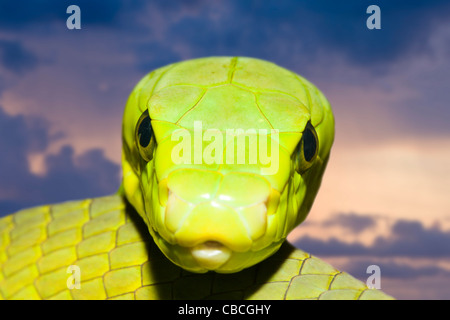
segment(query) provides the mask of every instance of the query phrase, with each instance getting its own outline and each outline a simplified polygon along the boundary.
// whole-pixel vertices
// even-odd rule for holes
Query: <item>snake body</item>
[[[295,73],[263,60],[240,57],[210,57],[175,63],[152,71],[138,83],[128,99],[123,118],[122,185],[117,195],[25,209],[0,220],[0,298],[11,299],[163,299],[202,298],[241,299],[385,299],[390,297],[378,290],[371,289],[355,278],[300,250],[295,249],[284,241],[290,231],[305,219],[314,201],[329,155],[334,136],[334,121],[329,102],[314,85]]]

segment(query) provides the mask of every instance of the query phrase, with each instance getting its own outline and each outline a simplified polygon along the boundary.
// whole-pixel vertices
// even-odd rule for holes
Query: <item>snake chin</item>
[[[201,244],[191,248],[191,253],[194,258],[199,265],[204,268],[210,270],[214,270],[220,267],[230,259],[232,253],[230,249],[220,243],[216,241],[208,241]]]
[[[170,243],[160,236],[157,231],[153,229],[149,229],[153,238],[163,254],[171,261],[178,266],[187,271],[195,273],[205,273],[211,271],[224,274],[235,273],[252,266],[267,258],[276,252],[284,241],[284,239],[274,242],[266,247],[253,251],[253,250],[241,252],[236,251],[224,244],[215,240],[209,240],[193,246],[184,246],[174,243]]]

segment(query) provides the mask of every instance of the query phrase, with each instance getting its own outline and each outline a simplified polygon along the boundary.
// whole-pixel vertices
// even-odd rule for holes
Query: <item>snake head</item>
[[[126,197],[144,220],[156,244],[169,259],[184,269],[194,272],[214,271],[224,273],[236,272],[260,262],[277,251],[291,230],[305,219],[314,201],[328,158],[334,134],[334,120],[328,102],[315,86],[294,73],[268,62],[249,58],[213,57],[180,62],[155,70],[140,81],[131,94],[125,109],[123,127],[123,184]]]

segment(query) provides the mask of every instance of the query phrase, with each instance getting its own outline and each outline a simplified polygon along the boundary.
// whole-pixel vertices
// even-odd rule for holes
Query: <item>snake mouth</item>
[[[193,257],[200,266],[206,269],[210,270],[214,270],[218,268],[224,264],[230,259],[232,252],[229,248],[219,242],[215,241],[207,241],[203,243],[193,247],[190,250]]]

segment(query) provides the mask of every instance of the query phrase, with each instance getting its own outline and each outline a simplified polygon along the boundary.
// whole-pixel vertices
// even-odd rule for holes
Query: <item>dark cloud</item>
[[[376,226],[376,221],[374,217],[365,215],[360,215],[353,213],[340,213],[334,215],[328,220],[323,222],[322,226],[325,227],[338,226],[348,230],[353,233],[358,234],[367,229]]]
[[[0,61],[3,68],[13,73],[21,75],[35,68],[38,64],[38,60],[37,56],[30,51],[25,48],[20,42],[12,40],[4,40],[0,39]]]
[[[48,122],[36,117],[16,116],[7,115],[0,107],[0,150],[4,150],[0,159],[0,212],[0,216],[25,207],[74,199],[79,199],[104,195],[115,192],[119,188],[120,178],[120,167],[104,157],[103,151],[96,149],[88,151],[76,157],[71,146],[65,146],[55,155],[48,155],[45,160],[47,171],[44,176],[37,176],[30,172],[27,159],[30,152],[43,152],[54,138],[48,132]]]
[[[305,236],[294,242],[294,245],[299,248],[315,255],[326,256],[346,256],[355,255],[370,254],[370,248],[368,248],[362,244],[358,243],[347,243],[340,240],[336,238],[331,238],[328,240],[324,240],[307,236]]]
[[[374,273],[367,268],[373,264],[380,268],[381,289],[398,299],[448,299],[450,292],[444,284],[450,282],[450,270],[444,266],[450,256],[450,231],[441,230],[438,226],[426,227],[418,221],[400,219],[393,224],[388,236],[379,237],[370,245],[365,245],[359,242],[348,243],[332,237],[328,240],[323,240],[306,236],[295,242],[295,246],[325,260],[330,260],[331,264],[364,282]],[[443,262],[442,266],[439,262]]]
[[[403,255],[411,257],[450,257],[450,231],[444,231],[436,227],[425,228],[421,222],[417,221],[399,220],[392,228],[392,236],[388,238],[380,237],[374,242],[373,247],[378,254],[397,256]]]
[[[77,157],[74,155],[74,151],[72,147],[67,145],[60,150],[59,154],[48,156],[46,160],[46,165],[49,169],[45,177],[40,181],[48,186],[42,193],[44,197],[52,202],[61,201],[58,199],[68,199],[73,198],[77,199],[102,195],[115,192],[119,186],[119,175],[120,169],[118,165],[105,158],[102,150],[98,149],[90,150]]]
[[[56,0],[24,1],[19,2],[12,0],[2,0],[0,3],[0,27],[11,29],[27,27],[38,24],[43,25],[49,25],[54,21],[58,21],[65,22],[70,15],[66,13],[68,5],[77,5],[81,8],[82,25],[103,25],[112,26],[119,20],[120,15],[123,11],[138,10],[145,1],[135,0],[128,1],[118,0],[110,0],[106,1],[100,0],[64,0],[54,1]],[[60,24],[65,29],[65,23]]]
[[[417,264],[412,261],[408,262],[397,262],[393,259],[384,260],[374,259],[357,259],[351,258],[350,261],[339,266],[339,270],[343,270],[365,283],[373,274],[373,270],[368,270],[368,266],[375,265],[379,267],[379,274],[378,283],[384,292],[400,300],[418,299],[421,300],[428,299],[437,300],[450,299],[450,288],[446,284],[450,283],[450,271],[444,267],[439,266],[437,263]],[[370,279],[372,283],[373,279]]]
[[[400,219],[392,226],[389,237],[379,236],[369,247],[358,242],[354,243],[347,243],[335,238],[331,238],[327,240],[318,239],[307,236],[303,237],[295,242],[296,246],[311,253],[324,256],[366,256],[370,255],[376,257],[402,257],[433,258],[450,257],[450,231],[446,231],[436,227],[426,228],[421,222],[405,220]]]
[[[423,1],[417,0],[405,2],[404,1],[380,0],[375,2],[366,0],[340,1],[321,0],[317,1],[306,1],[304,7],[308,13],[312,13],[310,25],[314,28],[314,32],[323,47],[331,49],[336,49],[346,54],[353,62],[370,65],[374,65],[378,68],[382,67],[382,63],[391,62],[405,58],[420,51],[428,50],[428,41],[435,27],[447,18],[450,11],[450,4],[445,0]],[[366,12],[367,6],[377,4],[381,10],[381,30],[367,30],[366,21],[369,16]]]
[[[21,2],[20,7],[15,0],[0,1],[0,26],[12,30],[30,27],[37,24],[44,26],[46,31],[53,26],[51,21],[61,21],[60,27],[65,29],[66,10],[69,5],[76,4],[82,9],[82,27],[97,26],[106,26],[112,30],[127,30],[129,37],[138,43],[135,49],[139,57],[144,57],[141,53],[144,47],[156,61],[137,64],[144,69],[169,62],[178,58],[175,48],[184,47],[188,58],[213,55],[244,55],[268,59],[303,73],[313,65],[319,55],[340,55],[352,63],[376,72],[381,72],[400,59],[404,60],[411,55],[430,50],[429,39],[436,26],[446,19],[450,13],[450,3],[444,0],[422,1],[417,0],[406,2],[381,0],[376,3],[381,9],[382,30],[370,30],[366,29],[367,7],[374,2],[367,0],[335,1],[331,0],[301,1],[292,0],[262,1],[257,0],[249,1],[173,1],[113,0],[109,1],[93,0],[57,1],[49,0]],[[157,22],[160,26],[149,21],[149,29],[141,21],[151,20],[155,11],[159,16]],[[163,33],[149,41],[147,34]],[[140,43],[139,38],[145,39]]]
[[[58,15],[57,12],[65,13],[65,10],[63,11],[62,3],[58,4],[54,1],[48,0],[43,0],[38,2],[28,1],[29,2],[23,1],[20,6],[15,0],[5,0],[0,2],[0,27],[5,28],[23,27],[25,25],[38,21],[42,22],[53,18]]]
[[[22,115],[12,116],[6,114],[0,106],[0,150],[2,150],[0,161],[0,175],[2,178],[0,182],[3,186],[9,185],[8,188],[12,188],[9,182],[12,182],[19,178],[24,178],[28,173],[27,154],[31,152],[39,152],[46,149],[51,139],[48,129],[48,122],[40,118],[34,117],[26,117]]]
[[[298,71],[307,69],[312,65],[319,53],[333,56],[340,55],[352,63],[376,73],[384,72],[387,68],[400,59],[404,60],[418,53],[426,53],[430,50],[429,39],[436,26],[450,14],[450,3],[442,0],[429,1],[425,3],[420,1],[405,2],[382,0],[377,2],[381,10],[382,29],[378,30],[369,30],[366,26],[366,21],[369,16],[366,12],[367,7],[374,2],[366,0],[338,1],[327,0],[309,1],[298,1],[292,0],[263,2],[256,1],[229,1],[209,5],[207,1],[196,1],[196,13],[183,15],[183,7],[178,6],[168,7],[160,2],[155,3],[161,14],[170,17],[177,11],[181,16],[171,22],[164,36],[164,46],[181,45],[188,50],[190,57],[213,55],[246,55],[268,59]]]
[[[346,265],[345,271],[360,279],[365,279],[373,273],[367,270],[368,267],[372,265],[376,265],[380,268],[381,278],[410,279],[421,277],[432,277],[439,276],[450,277],[450,271],[436,265],[413,265],[405,263],[401,263],[390,260],[381,260],[374,258],[370,259],[360,259],[362,260],[355,259]]]

